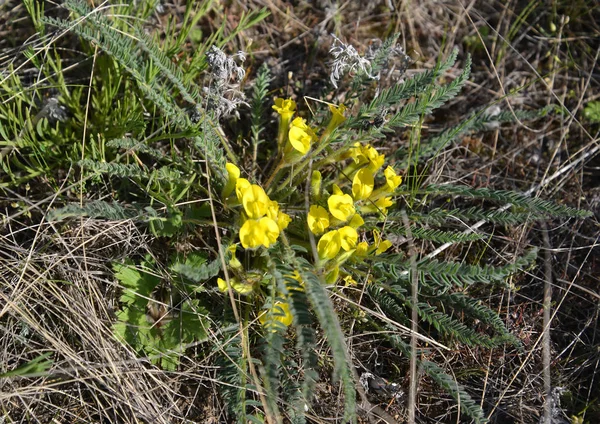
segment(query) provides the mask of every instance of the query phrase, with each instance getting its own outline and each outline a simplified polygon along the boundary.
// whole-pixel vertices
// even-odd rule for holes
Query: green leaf
[[[171,270],[196,283],[204,282],[217,275],[221,269],[221,261],[218,259],[207,264],[207,259],[202,253],[193,253],[188,255],[184,263],[176,262],[170,267]]]
[[[156,236],[171,237],[175,235],[182,226],[183,222],[182,213],[175,209],[170,209],[167,214],[167,217],[158,217],[151,219],[149,223],[152,233]]]
[[[4,373],[0,374],[0,378],[15,377],[24,377],[38,375],[47,371],[53,364],[53,360],[48,359],[52,354],[52,352],[47,352],[24,364],[11,371]]]
[[[160,278],[145,272],[141,272],[137,267],[136,269],[130,261],[124,264],[114,263],[113,268],[116,277],[124,287],[125,289],[120,299],[121,302],[130,305],[135,303],[141,298],[145,305],[152,292],[160,282]]]
[[[600,123],[600,101],[590,101],[592,102],[588,102],[584,109],[584,116],[588,119],[593,123]]]
[[[177,346],[182,343],[190,343],[196,340],[204,340],[207,336],[207,330],[209,327],[209,322],[207,318],[208,311],[200,307],[198,299],[188,299],[182,303],[178,318],[171,320],[165,327],[163,337],[167,340],[172,340],[170,344],[172,348]]]

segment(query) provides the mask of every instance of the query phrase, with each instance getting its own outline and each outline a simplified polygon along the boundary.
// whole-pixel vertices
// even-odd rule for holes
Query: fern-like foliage
[[[254,150],[254,159],[256,159],[257,153],[257,148],[262,142],[261,135],[264,128],[265,105],[267,102],[268,89],[271,78],[270,72],[267,65],[263,64],[259,69],[253,90],[250,104],[251,108],[251,140]]]
[[[208,263],[206,256],[196,253],[192,253],[187,256],[184,261],[176,261],[169,267],[172,271],[190,280],[195,283],[200,283],[206,281],[215,276],[221,271],[221,263],[219,258]]]
[[[472,207],[464,209],[457,208],[449,210],[440,208],[436,208],[425,212],[412,211],[409,218],[414,221],[435,225],[441,225],[446,223],[449,219],[467,222],[484,221],[491,223],[505,225],[515,225],[544,218],[546,215],[537,214],[527,211],[521,211],[486,210],[476,207]],[[392,214],[397,219],[399,218]]]
[[[543,215],[557,217],[572,217],[583,218],[591,216],[591,212],[577,209],[541,199],[520,194],[515,192],[503,190],[495,190],[487,188],[473,188],[465,186],[445,185],[430,185],[425,188],[418,191],[419,194],[432,194],[460,196],[488,200],[505,204],[510,204],[515,208],[527,211],[536,215]]]
[[[179,92],[185,100],[193,105],[197,104],[201,101],[198,87],[190,81],[186,81],[183,73],[179,67],[175,66],[171,59],[162,51],[158,48],[156,42],[148,37],[140,28],[135,28],[136,39],[140,46],[148,55],[154,66],[158,67],[162,75],[170,81],[173,86],[177,88]]]
[[[388,60],[393,48],[398,40],[400,34],[394,34],[383,42],[380,48],[378,48],[370,62],[371,66],[371,75],[379,75],[382,69]],[[349,97],[355,97],[361,93],[365,89],[366,85],[371,83],[372,79],[365,73],[357,73],[354,77],[351,84],[350,89]]]
[[[266,330],[262,341],[263,361],[264,364],[262,368],[263,379],[263,383],[267,396],[266,396],[269,409],[274,416],[280,416],[277,400],[279,396],[281,378],[282,362],[286,354],[284,347],[285,339],[285,335],[287,328],[278,318],[285,316],[284,312],[277,302],[283,302],[284,298],[278,298],[275,296],[276,290],[276,284],[273,283],[270,298],[265,305],[266,309],[261,311],[263,326]]]
[[[466,82],[470,74],[471,59],[468,57],[465,63],[464,69],[458,77],[448,84],[432,89],[424,93],[415,101],[408,104],[390,118],[386,124],[386,128],[393,128],[416,124],[422,116],[430,114],[449,100],[455,97]]]
[[[453,397],[459,402],[461,411],[464,414],[468,416],[477,424],[483,424],[487,422],[487,418],[485,416],[483,411],[480,407],[467,392],[463,386],[459,384],[436,364],[430,361],[423,361],[419,364],[429,376],[439,385],[443,388]]]
[[[409,265],[406,261],[395,261],[387,262],[378,258],[371,269],[380,282],[372,285],[369,290],[369,294],[381,310],[398,322],[405,325],[409,324],[408,311],[415,306],[421,320],[429,324],[440,334],[445,335],[468,345],[492,348],[507,342],[520,347],[520,342],[511,334],[497,314],[474,299],[457,290],[476,283],[488,283],[501,282],[508,276],[529,266],[536,259],[536,251],[532,250],[513,263],[500,267],[470,265],[432,260],[422,260],[417,263],[417,271],[419,275],[419,296],[421,300],[417,305],[413,305],[406,293],[410,290],[411,273]],[[460,311],[464,312],[467,320],[479,320],[481,329],[493,331],[493,335],[475,329],[455,314]]]
[[[439,261],[435,259],[419,261],[417,265],[418,272],[425,278],[440,287],[444,287],[448,288],[452,286],[463,287],[477,283],[501,283],[506,277],[529,267],[535,260],[537,256],[537,250],[532,248],[525,256],[519,257],[512,263],[500,267],[496,267],[489,265],[472,265],[446,261]],[[406,277],[408,280],[408,273]]]
[[[78,165],[83,168],[89,170],[102,174],[123,178],[127,177],[134,178],[139,178],[145,174],[144,170],[140,168],[140,166],[136,164],[127,164],[113,163],[99,162],[88,159],[85,159],[78,162]]]
[[[256,388],[249,383],[250,379],[248,368],[247,360],[244,355],[240,337],[238,336],[233,337],[233,332],[223,332],[222,339],[227,340],[226,344],[217,346],[215,351],[217,355],[217,374],[219,381],[223,383],[219,387],[222,397],[227,400],[225,403],[231,417],[236,419],[237,423],[245,423],[249,421],[253,421],[253,416],[248,412],[250,408],[254,403],[250,394]]]
[[[197,125],[191,122],[184,109],[176,103],[173,93],[175,88],[186,101],[199,107],[200,101],[199,89],[185,78],[183,74],[157,46],[155,41],[144,35],[141,29],[135,29],[136,37],[130,36],[114,29],[109,18],[103,15],[97,10],[92,10],[82,0],[67,0],[63,4],[67,9],[85,19],[74,22],[53,18],[44,18],[44,23],[75,33],[83,39],[98,46],[132,75],[143,95],[162,111],[169,122],[184,131],[197,134],[203,132],[207,133],[195,141],[203,147],[197,150],[207,159],[210,166],[214,168],[217,181],[225,178],[223,153],[220,144],[221,140],[214,125],[206,125],[199,129]],[[207,115],[203,112],[199,114],[204,120]]]
[[[285,262],[277,264],[275,272],[279,292],[285,295],[294,319],[293,324],[296,332],[297,342],[297,348],[300,352],[302,359],[302,368],[297,370],[302,377],[300,385],[296,384],[293,379],[287,379],[288,383],[284,388],[287,394],[286,399],[289,406],[288,413],[294,423],[305,423],[305,405],[310,405],[313,395],[318,375],[317,371],[318,359],[316,351],[316,343],[317,337],[314,327],[314,323],[309,307],[310,302],[305,289],[299,281],[293,277],[294,269],[287,265],[289,258]]]
[[[165,155],[158,150],[151,147],[139,141],[129,137],[120,138],[109,140],[106,144],[107,147],[118,149],[123,149],[127,151],[136,152],[147,154],[157,159],[161,158]]]
[[[464,344],[472,346],[482,346],[488,348],[496,347],[502,341],[494,340],[488,336],[477,331],[465,324],[451,317],[447,314],[438,310],[435,306],[420,301],[417,306],[417,311],[420,319],[432,325],[438,332],[452,337]],[[406,300],[407,304],[412,307],[410,301]]]
[[[109,202],[97,200],[88,203],[83,206],[76,204],[70,204],[63,207],[51,211],[47,214],[46,219],[51,222],[57,222],[68,218],[75,217],[87,216],[91,218],[103,218],[116,221],[134,218],[139,216],[142,210],[134,207],[126,207],[117,202]]]
[[[304,258],[294,257],[290,250],[286,253],[293,259],[292,263],[302,279],[309,300],[331,347],[332,354],[334,361],[334,367],[335,375],[340,379],[344,393],[344,421],[354,421],[356,413],[356,395],[353,376],[347,358],[347,350],[342,330],[337,316],[321,278],[315,274],[311,265]]]
[[[440,295],[437,300],[447,308],[451,309],[454,313],[463,312],[468,317],[473,320],[479,320],[482,324],[487,325],[495,331],[499,335],[492,338],[496,344],[505,343],[509,343],[517,347],[523,346],[519,339],[509,332],[505,324],[497,313],[484,305],[479,301],[461,292],[456,292],[447,294]]]
[[[419,147],[419,158],[425,158],[434,155],[448,146],[460,136],[471,132],[482,131],[494,128],[503,123],[509,123],[519,121],[530,121],[545,116],[552,108],[546,107],[541,109],[530,111],[517,110],[511,111],[503,111],[498,114],[490,114],[485,110],[475,113],[457,125],[446,129],[439,134],[422,141]],[[405,149],[398,149],[395,154],[396,157],[401,158],[407,153]],[[408,163],[406,158],[398,164],[403,167]]]
[[[483,235],[475,233],[469,233],[449,231],[414,226],[410,228],[413,238],[441,243],[461,243],[483,239]],[[396,226],[390,226],[385,230],[389,233],[406,236],[406,230],[404,227]],[[387,219],[392,222],[396,220],[401,221],[401,218],[394,214],[390,214]]]
[[[438,77],[452,67],[456,61],[458,53],[458,49],[454,49],[451,54],[445,61],[440,63],[433,69],[425,71],[412,78],[408,79],[403,83],[395,85],[389,88],[385,89],[374,99],[367,105],[362,106],[360,111],[356,119],[349,120],[348,125],[352,126],[355,121],[359,121],[367,117],[372,116],[383,109],[392,107],[397,105],[404,100],[417,96],[425,92],[434,82]]]

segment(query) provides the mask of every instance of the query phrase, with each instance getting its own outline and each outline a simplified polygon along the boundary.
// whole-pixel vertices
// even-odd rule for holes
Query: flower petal
[[[258,219],[264,216],[267,212],[267,210],[270,205],[270,201],[263,188],[255,184],[253,184],[242,192],[242,204],[249,218],[254,219]]]
[[[363,168],[358,171],[355,175],[353,179],[352,190],[354,200],[361,200],[365,199],[369,197],[373,191],[374,185],[374,177],[372,172],[367,168]]]
[[[346,252],[352,249],[356,246],[358,239],[358,234],[356,230],[350,226],[345,226],[338,230],[340,235],[341,242],[341,246]]]
[[[394,169],[390,166],[389,166],[384,170],[384,174],[386,179],[386,187],[388,191],[393,192],[402,182],[402,177],[397,175]]]
[[[328,211],[324,208],[320,206],[316,205],[311,205],[307,219],[308,225],[311,232],[316,235],[322,234],[329,226],[330,224]]]
[[[348,220],[351,216],[355,214],[354,202],[351,196],[347,194],[339,195],[335,194],[328,197],[328,202],[329,212],[336,218],[344,222]]]
[[[333,230],[323,235],[319,241],[317,248],[318,253],[321,260],[326,260],[333,259],[338,253],[341,247],[341,238],[339,233],[337,230]]]

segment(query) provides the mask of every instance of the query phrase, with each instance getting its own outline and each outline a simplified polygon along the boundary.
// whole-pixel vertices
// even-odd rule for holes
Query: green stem
[[[277,165],[266,182],[264,187],[267,193],[270,193],[269,188],[276,176],[279,172],[285,165],[285,162],[283,158],[282,158]]]

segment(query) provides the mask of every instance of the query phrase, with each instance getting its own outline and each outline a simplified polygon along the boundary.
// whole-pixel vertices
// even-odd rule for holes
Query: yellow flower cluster
[[[383,214],[387,214],[387,209],[393,204],[391,195],[402,182],[402,177],[396,174],[395,170],[389,165],[383,172],[386,182],[383,186],[377,189],[374,188],[374,181],[376,173],[382,168],[385,160],[385,156],[377,152],[371,145],[363,146],[357,142],[349,151],[350,156],[353,160],[353,164],[346,168],[343,172],[347,175],[354,174],[352,184],[352,192],[355,201],[362,201],[358,208],[361,214],[381,212]]]
[[[381,254],[391,247],[391,242],[387,240],[382,240],[377,230],[373,232],[374,243],[371,247],[366,241],[358,242],[358,228],[365,223],[360,214],[377,213],[387,213],[387,208],[393,205],[391,196],[403,179],[389,166],[383,171],[386,181],[384,185],[375,190],[375,175],[383,166],[386,157],[379,153],[370,145],[366,146],[356,143],[349,151],[349,157],[353,159],[353,164],[347,167],[345,171],[352,176],[352,195],[343,192],[337,185],[333,185],[332,193],[327,199],[327,209],[319,205],[312,205],[309,210],[307,221],[309,229],[315,235],[321,235],[317,247],[319,257],[323,262],[337,258],[336,262],[339,264],[354,254],[361,257],[374,253],[376,255]],[[338,269],[334,268],[326,280],[333,280],[337,278]],[[312,181],[312,185],[320,187],[320,181]],[[313,180],[319,179],[320,174],[313,174]],[[341,251],[345,251],[345,255],[337,256]],[[335,227],[328,231],[329,227]]]
[[[267,248],[274,244],[282,231],[286,228],[291,220],[290,216],[280,211],[279,204],[269,198],[263,188],[255,184],[251,184],[246,178],[240,178],[240,171],[238,167],[232,164],[228,163],[226,167],[228,174],[228,181],[222,194],[225,199],[235,190],[237,201],[243,206],[242,219],[243,223],[240,229],[239,234],[240,240],[243,247],[253,249],[262,245]]]
[[[280,116],[280,121],[278,137],[278,144],[283,153],[283,159],[289,164],[296,162],[309,152],[313,143],[317,138],[315,131],[308,126],[305,119],[298,117],[291,120],[296,110],[296,103],[290,99],[286,99],[276,98],[273,108]],[[322,135],[322,139],[326,137],[334,130],[346,120],[343,114],[347,108],[343,105],[337,106],[331,105],[329,107],[332,114],[330,121]]]

